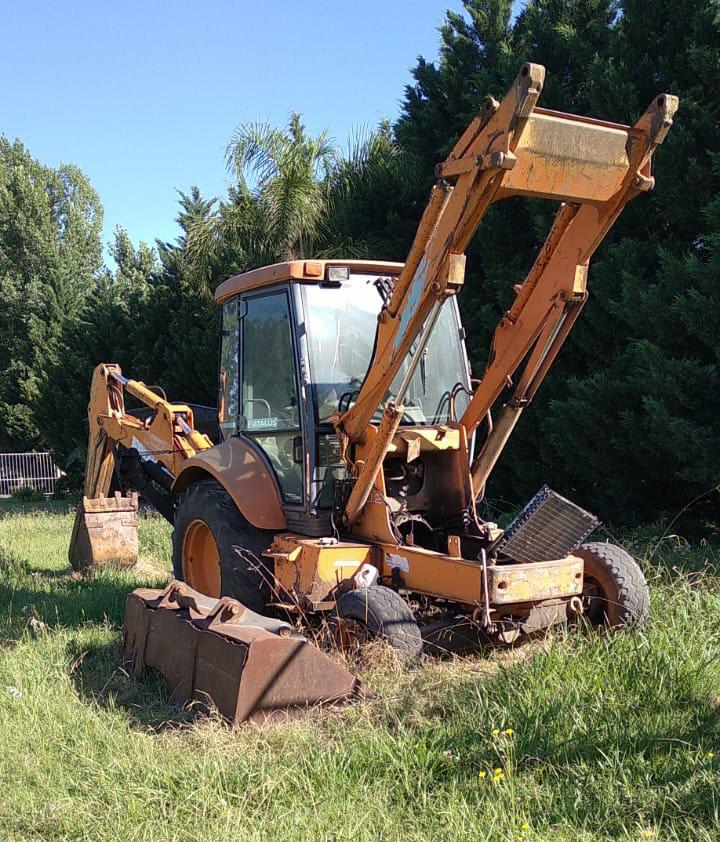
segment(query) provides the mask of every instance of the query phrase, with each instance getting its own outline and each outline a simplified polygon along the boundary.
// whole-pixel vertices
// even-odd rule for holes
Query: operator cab
[[[223,306],[219,382],[219,420],[222,437],[240,436],[258,450],[277,480],[289,529],[309,535],[328,534],[336,481],[346,476],[332,419],[354,403],[371,361],[378,316],[402,267],[400,263],[320,260],[287,262],[251,271],[226,280],[216,291],[216,301]],[[426,428],[454,423],[468,404],[469,369],[456,302],[453,298],[445,303],[404,400],[403,427]],[[391,387],[373,420],[378,423],[385,403],[395,396]],[[421,477],[404,477],[408,486],[417,485]],[[394,386],[400,384],[408,363],[399,370]]]

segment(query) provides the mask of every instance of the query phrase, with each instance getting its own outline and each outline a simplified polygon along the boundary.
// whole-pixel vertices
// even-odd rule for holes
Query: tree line
[[[223,198],[205,197],[194,187],[180,194],[177,221],[182,232],[176,241],[135,246],[120,227],[110,248],[115,265],[110,269],[102,262],[101,201],[83,173],[73,166],[47,167],[19,141],[0,140],[0,452],[48,448],[71,474],[80,475],[85,451],[84,419],[91,368],[99,361],[112,361],[178,400],[215,404],[219,313],[212,300],[213,288],[231,274],[294,256],[338,256],[404,260],[432,183],[435,164],[443,159],[488,95],[502,97],[525,59],[547,65],[542,106],[632,124],[659,92],[669,91],[682,98],[676,122],[656,157],[656,189],[631,203],[592,261],[589,280],[590,300],[545,384],[522,420],[489,488],[489,498],[500,506],[521,503],[544,481],[615,522],[644,520],[675,511],[720,482],[720,15],[715,0],[530,0],[515,19],[510,0],[464,0],[464,15],[448,12],[441,30],[438,61],[419,58],[403,96],[399,119],[352,139],[343,151],[325,134],[310,136],[296,113],[280,128],[261,123],[241,125],[228,144],[227,163],[233,184]],[[543,241],[553,212],[547,202],[512,200],[493,207],[469,248],[466,282],[460,300],[474,376],[482,375],[492,332]]]

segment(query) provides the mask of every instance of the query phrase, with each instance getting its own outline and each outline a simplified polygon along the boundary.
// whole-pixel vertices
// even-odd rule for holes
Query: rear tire
[[[585,565],[583,600],[586,618],[593,626],[617,629],[633,625],[642,626],[648,621],[650,603],[648,585],[643,573],[635,560],[621,548],[610,543],[592,542],[581,545],[573,554],[582,558]]]
[[[375,585],[369,587],[355,589],[342,594],[337,601],[336,606],[339,617],[355,621],[366,629],[373,636],[382,638],[408,661],[418,661],[422,658],[423,641],[412,611],[405,600],[395,591],[385,586]]]
[[[205,479],[190,486],[178,508],[175,519],[173,535],[173,572],[175,577],[211,597],[229,596],[238,600],[254,611],[263,613],[271,595],[272,567],[262,555],[273,540],[274,532],[255,528],[242,516],[229,494],[217,480]]]

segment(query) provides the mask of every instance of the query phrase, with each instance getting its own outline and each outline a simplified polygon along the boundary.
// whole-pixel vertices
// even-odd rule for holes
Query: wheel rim
[[[598,626],[606,622],[608,602],[601,586],[596,579],[590,576],[586,576],[582,593],[582,599],[584,607],[584,615],[589,622],[594,626]]]
[[[354,618],[347,618],[336,616],[330,621],[329,628],[331,639],[335,648],[346,654],[356,654],[364,644],[371,640],[373,636],[369,631],[364,623]]]
[[[182,552],[182,567],[184,581],[194,589],[210,597],[218,598],[221,594],[221,578],[220,555],[213,533],[205,522],[199,519],[194,519],[188,526],[183,537]]]
[[[582,597],[585,610],[585,616],[592,626],[598,628],[613,628],[619,623],[618,612],[619,606],[616,587],[608,573],[593,557],[585,557],[585,570]]]

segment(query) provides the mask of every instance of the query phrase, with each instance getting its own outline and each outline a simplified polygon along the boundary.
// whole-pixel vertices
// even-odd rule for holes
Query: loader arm
[[[114,468],[113,444],[120,444],[127,448],[136,448],[141,455],[156,463],[161,471],[167,472],[169,480],[177,476],[184,461],[202,451],[212,447],[212,441],[207,436],[195,430],[192,409],[186,405],[171,403],[141,382],[124,377],[119,366],[112,364],[100,364],[95,368],[92,380],[88,410],[89,436],[84,488],[85,497],[93,499],[108,496]],[[124,392],[133,396],[154,410],[153,417],[144,422],[125,411]]]
[[[629,200],[652,187],[651,155],[665,137],[679,102],[676,97],[662,93],[633,127],[536,108],[546,72],[541,65],[525,64],[502,102],[489,98],[444,162],[435,169],[438,177],[405,265],[380,315],[372,358],[357,400],[337,421],[337,430],[351,442],[361,442],[376,411],[389,396],[395,402],[387,404],[380,436],[388,446],[401,417],[403,396],[444,301],[462,287],[466,248],[491,204],[514,195],[556,200],[561,204],[548,236],[523,284],[516,286],[517,298],[496,329],[486,370],[460,421],[468,437],[476,430],[524,360],[526,364],[510,401],[488,436],[472,468],[473,493],[479,496],[520,414],[535,393],[587,298],[586,284],[589,259]],[[362,507],[387,450],[380,441],[373,458],[364,465],[350,501],[352,522]],[[389,393],[405,359],[412,353],[407,371],[393,396]]]

